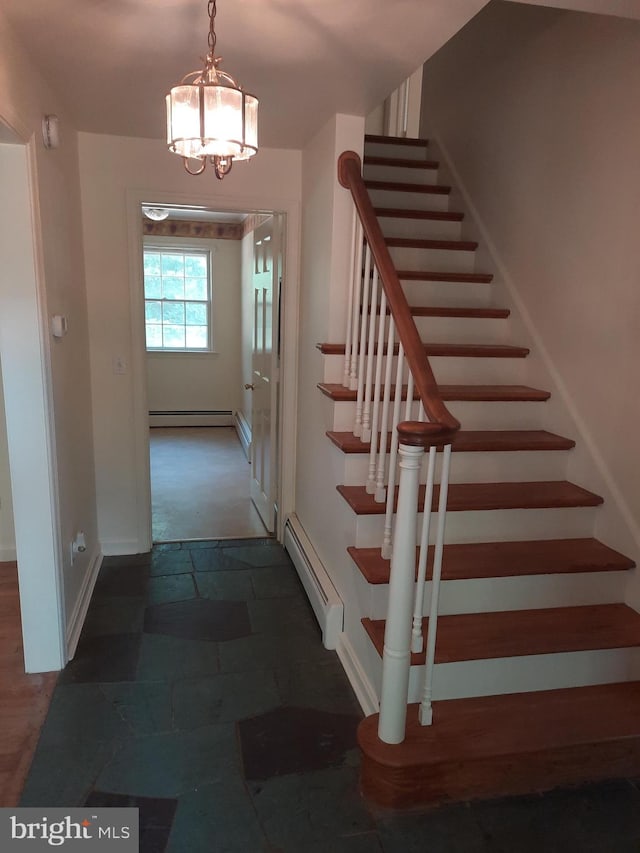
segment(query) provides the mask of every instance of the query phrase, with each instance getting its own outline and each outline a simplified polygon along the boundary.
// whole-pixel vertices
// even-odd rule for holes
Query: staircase
[[[601,497],[565,478],[574,439],[546,430],[548,392],[523,383],[527,349],[510,340],[509,308],[493,305],[492,274],[476,270],[476,243],[461,238],[464,213],[448,210],[451,188],[438,183],[438,163],[429,159],[426,141],[367,136],[362,173],[392,259],[439,386],[441,397],[462,426],[453,439],[433,684],[433,725],[419,726],[417,709],[424,677],[425,651],[411,654],[406,739],[393,745],[379,740],[377,714],[365,718],[358,733],[363,755],[362,787],[366,795],[383,806],[401,807],[448,800],[537,790],[640,771],[640,615],[622,602],[633,561],[592,537]],[[361,664],[379,695],[390,567],[380,550],[385,507],[367,487],[369,443],[367,434],[353,435],[357,391],[339,382],[345,341],[321,343],[327,380],[317,387],[333,405],[327,440],[342,480],[336,486],[352,539],[348,548],[361,614]],[[424,512],[424,471],[418,497],[418,513]],[[426,638],[429,595],[425,597],[423,633]],[[402,387],[402,399],[418,396],[412,387]],[[427,570],[428,590],[434,548],[430,546]],[[438,489],[435,485],[431,507],[437,508]]]

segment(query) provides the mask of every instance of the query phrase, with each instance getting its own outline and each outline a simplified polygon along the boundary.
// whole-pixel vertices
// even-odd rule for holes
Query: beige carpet
[[[266,531],[250,498],[251,467],[245,456],[233,427],[198,428],[155,428],[150,430],[150,446],[153,538],[155,542],[195,539],[266,536]]]

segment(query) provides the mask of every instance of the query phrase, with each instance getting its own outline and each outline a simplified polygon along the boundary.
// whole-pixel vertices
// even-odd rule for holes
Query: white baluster
[[[429,450],[428,465],[423,514],[423,520],[419,556],[415,603],[413,621],[411,647],[412,652],[417,653],[421,652],[423,648],[422,623],[426,575],[431,513],[436,455],[436,447],[432,446]],[[424,408],[420,406],[421,414],[424,415]]]
[[[356,413],[354,429],[354,435],[358,437],[362,436],[362,419],[364,396],[365,362],[365,357],[367,349],[367,330],[368,326],[366,319],[369,302],[371,262],[371,254],[368,244],[365,251],[365,262],[360,311],[361,315],[359,348],[358,357]]]
[[[394,507],[396,472],[396,468],[398,448],[398,438],[397,427],[400,420],[400,409],[402,393],[402,381],[404,369],[404,348],[400,342],[397,360],[395,390],[392,424],[392,434],[389,458],[389,471],[386,501],[385,522],[381,554],[384,559],[390,559],[392,552],[392,527]]]
[[[369,318],[368,341],[366,375],[362,421],[362,429],[361,438],[364,443],[371,441],[371,403],[372,399],[373,371],[376,344],[375,339],[375,329],[378,305],[377,306],[378,294],[379,276],[377,268],[374,263],[369,308]],[[379,352],[378,358],[382,357]]]
[[[384,642],[382,680],[378,735],[384,743],[400,743],[404,739],[407,709],[410,660],[411,617],[414,585],[418,487],[423,448],[399,443],[400,464],[399,494],[394,535],[394,543],[389,588],[389,600]]]
[[[384,503],[386,496],[386,491],[384,483],[388,436],[388,428],[390,409],[391,383],[393,351],[395,340],[395,328],[393,317],[390,315],[385,369],[384,392],[380,433],[380,445],[376,475],[375,502]]]
[[[373,410],[371,424],[371,429],[368,479],[366,485],[366,492],[374,495],[376,491],[376,458],[378,447],[378,439],[386,442],[386,436],[378,436],[380,412],[380,403],[382,376],[382,366],[384,358],[384,344],[387,300],[385,293],[382,289],[378,318],[378,333],[376,363],[373,398]]]
[[[354,292],[356,286],[356,282],[355,277],[357,268],[356,263],[356,259],[358,252],[358,242],[357,244],[359,219],[355,207],[353,211],[352,232],[352,243],[349,282],[349,286],[346,329],[345,352],[343,375],[343,386],[348,388],[350,383],[350,373],[353,324]],[[360,272],[358,269],[358,277],[360,277]]]
[[[451,443],[444,447],[438,508],[438,517],[432,576],[431,603],[427,634],[427,644],[425,674],[425,684],[419,712],[419,721],[421,725],[431,725],[433,721],[432,696],[433,677],[437,628],[443,550],[451,452]]]
[[[363,282],[362,261],[364,242],[362,225],[358,217],[356,243],[356,258],[354,270],[354,286],[352,320],[351,351],[351,358],[348,387],[353,391],[357,389],[358,379],[357,365],[358,363],[358,352],[359,330],[362,319],[360,311],[361,297]]]

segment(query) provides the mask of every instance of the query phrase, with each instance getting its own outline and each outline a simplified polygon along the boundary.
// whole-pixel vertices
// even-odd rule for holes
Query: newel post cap
[[[442,445],[450,443],[456,431],[445,426],[435,423],[411,421],[405,421],[399,423],[397,428],[399,436],[399,443],[409,446],[416,446],[425,448],[435,445]]]

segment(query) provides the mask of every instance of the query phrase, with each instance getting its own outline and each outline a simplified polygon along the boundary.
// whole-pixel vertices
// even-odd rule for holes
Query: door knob
[[[244,386],[245,390],[254,390],[255,388],[254,384],[246,383]]]

